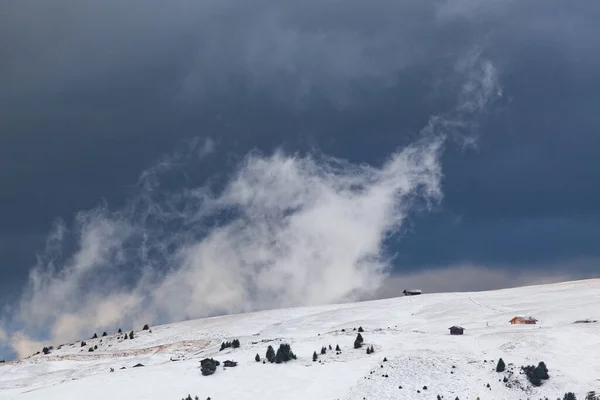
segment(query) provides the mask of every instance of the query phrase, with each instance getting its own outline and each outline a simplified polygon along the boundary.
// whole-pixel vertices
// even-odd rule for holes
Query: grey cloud
[[[447,55],[440,57],[439,48],[452,43],[447,49],[453,58],[462,47],[460,32],[434,23],[435,2],[377,0],[368,4],[355,0],[341,2],[295,1],[274,2],[263,0],[249,4],[231,1],[192,2],[187,0],[176,0],[166,5],[156,1],[104,2],[59,0],[51,3],[35,0],[11,1],[4,4],[2,30],[5,50],[10,61],[4,74],[5,84],[17,92],[38,92],[44,88],[68,88],[94,79],[113,80],[148,69],[160,69],[173,62],[180,71],[181,92],[174,97],[196,100],[205,93],[217,95],[224,90],[238,91],[241,84],[250,93],[269,93],[280,101],[302,104],[310,93],[317,92],[342,106],[353,98],[355,87],[373,90],[393,86],[404,69],[444,59]]]

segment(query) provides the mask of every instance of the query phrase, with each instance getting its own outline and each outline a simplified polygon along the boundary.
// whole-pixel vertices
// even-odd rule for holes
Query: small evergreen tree
[[[129,339],[133,339],[134,337],[134,333],[132,330],[129,335]]]
[[[314,361],[312,362],[316,362],[318,358],[318,356],[316,352],[316,350],[313,354],[312,360]]]
[[[122,331],[120,327],[118,330],[118,333],[122,333]]]
[[[540,379],[545,380],[549,379],[548,370],[545,363],[543,362],[544,361],[540,362],[536,368],[537,372],[537,375]]]
[[[275,359],[276,355],[274,350],[272,346],[270,344],[267,349],[266,356],[267,361],[268,361],[271,363],[275,362]]]
[[[102,335],[103,337],[107,336],[107,332],[105,330]]]
[[[326,347],[322,347],[320,353],[321,355],[325,355],[327,351]]]
[[[359,332],[355,340],[354,344],[354,348],[357,349],[361,347],[364,340],[363,339],[361,334]]]
[[[44,347],[42,351],[45,355],[49,354],[50,353],[50,349],[48,347]]]
[[[93,339],[97,339],[98,337],[96,333],[95,332],[92,338]]]
[[[565,393],[563,400],[576,400],[576,398],[575,393],[571,392]]]
[[[86,342],[84,341],[81,342],[81,347],[85,347],[86,346]]]
[[[232,347],[235,348],[239,348],[240,346],[240,341],[238,339],[234,339],[232,342]]]
[[[94,347],[94,350],[97,350],[98,348],[98,347],[96,344]]]
[[[330,345],[328,346],[329,350],[333,350],[332,346]]]
[[[374,349],[373,345],[371,345],[370,350],[371,355],[373,352],[374,354]]]
[[[496,372],[504,372],[506,367],[505,364],[505,363],[502,358],[500,358],[497,364],[496,368]]]
[[[362,327],[361,325],[358,329],[358,332],[364,332],[364,331]]]
[[[144,325],[142,330],[149,330],[149,328],[148,324],[146,324]]]
[[[88,352],[93,352],[94,350],[93,346],[92,348],[91,346],[88,350]]]
[[[257,353],[255,357],[255,361],[258,362],[260,362],[260,357],[258,353]]]
[[[370,347],[367,347],[366,352],[366,354],[371,354],[371,352]]]
[[[341,352],[341,350],[339,346],[339,345],[340,344],[336,345],[335,351],[340,352]]]

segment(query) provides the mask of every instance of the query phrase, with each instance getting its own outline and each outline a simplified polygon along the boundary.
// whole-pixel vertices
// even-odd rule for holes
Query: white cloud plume
[[[277,151],[270,155],[251,153],[240,164],[224,187],[216,191],[207,186],[170,191],[160,185],[161,179],[191,158],[202,158],[213,153],[214,144],[210,141],[193,145],[193,151],[166,158],[143,174],[138,185],[140,192],[124,209],[111,211],[105,206],[79,213],[72,227],[59,223],[49,239],[47,248],[30,274],[29,285],[20,302],[15,320],[26,328],[11,336],[12,347],[22,355],[38,343],[23,333],[62,342],[88,336],[94,331],[155,322],[167,322],[218,314],[276,307],[318,304],[361,298],[375,293],[389,273],[391,265],[384,248],[385,239],[402,227],[403,220],[414,210],[437,204],[442,199],[440,158],[447,135],[453,130],[470,127],[463,105],[472,99],[478,107],[467,107],[470,112],[480,111],[497,92],[488,88],[496,86],[489,62],[477,56],[461,74],[472,84],[461,96],[456,110],[443,117],[433,117],[415,143],[393,153],[380,166],[358,165],[323,155],[292,155]],[[75,245],[75,252],[66,250]]]
[[[20,332],[13,333],[10,340],[10,344],[13,350],[14,350],[18,357],[25,357],[40,351],[45,346],[44,342],[34,340],[22,332],[18,331]]]

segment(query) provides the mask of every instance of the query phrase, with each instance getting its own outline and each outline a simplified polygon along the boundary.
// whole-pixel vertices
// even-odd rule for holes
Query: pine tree
[[[544,362],[540,362],[536,368],[537,373],[534,370],[534,374],[537,374],[538,377],[543,380],[549,379],[548,370]]]
[[[316,362],[318,358],[318,356],[316,352],[316,350],[313,354],[312,360],[314,361],[312,362]]]
[[[362,327],[361,325],[358,329],[358,332],[364,332],[364,331]]]
[[[142,330],[149,330],[149,328],[148,324],[146,324],[144,325]]]
[[[323,355],[325,355],[327,350],[326,347],[322,347],[321,350],[320,354]]]
[[[506,367],[505,364],[505,363],[501,357],[497,363],[496,372],[504,372]]]
[[[103,337],[107,336],[107,332],[105,330],[102,335]]]
[[[374,349],[373,345],[371,345],[370,350],[371,355],[373,352],[374,354]]]
[[[367,347],[366,352],[366,354],[371,354],[371,352],[370,347]]]
[[[96,333],[95,332],[92,338],[93,339],[97,339],[98,337]]]
[[[258,353],[257,353],[255,357],[255,361],[258,362],[260,362],[260,357]]]
[[[364,340],[362,337],[362,336],[359,332],[354,343],[354,348],[357,349],[361,347]]]
[[[134,333],[132,330],[129,335],[129,339],[133,339],[134,337]]]
[[[240,341],[238,339],[234,339],[232,342],[232,347],[235,348],[239,348],[240,346]]]
[[[120,327],[118,330],[118,333],[122,333],[122,331]]]
[[[576,398],[575,393],[571,392],[565,393],[563,400],[576,400]]]
[[[274,350],[272,346],[270,345],[269,344],[266,354],[266,359],[271,363],[273,363],[275,360],[276,355]]]
[[[340,352],[341,352],[341,350],[339,346],[339,345],[340,344],[336,345],[335,351]]]
[[[328,346],[329,350],[333,350],[332,346],[330,345]]]

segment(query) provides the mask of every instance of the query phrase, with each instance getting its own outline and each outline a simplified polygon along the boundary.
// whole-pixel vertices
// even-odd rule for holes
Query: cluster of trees
[[[211,358],[206,358],[201,361],[201,369],[202,375],[206,376],[211,375],[216,371],[217,366],[219,366],[220,362]]]
[[[125,335],[123,337],[124,341],[125,340],[129,338],[130,339],[134,339],[135,335],[134,336],[134,331],[131,331],[129,334],[125,333]]]
[[[220,351],[221,351],[227,348],[239,348],[240,346],[240,341],[237,339],[232,340],[234,341],[228,342],[224,342],[221,344]]]
[[[271,345],[268,346],[265,357],[268,362],[272,363],[276,363],[278,364],[289,361],[293,359],[297,359],[297,356],[293,352],[290,345],[286,343],[282,343],[278,349],[276,353],[274,349]],[[260,357],[257,353],[255,359],[258,363],[260,361]]]
[[[527,377],[530,383],[534,386],[541,386],[543,380],[549,379],[548,370],[544,362],[542,361],[535,367],[532,365],[524,366],[520,367]]]
[[[370,354],[374,353],[374,348],[372,344],[369,348],[368,346],[366,352],[368,354]]]

